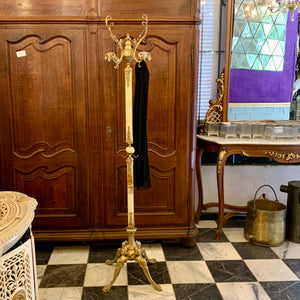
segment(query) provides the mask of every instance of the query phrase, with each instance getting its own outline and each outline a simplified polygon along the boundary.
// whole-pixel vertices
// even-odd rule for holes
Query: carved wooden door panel
[[[190,150],[191,146],[189,134],[192,120],[188,117],[191,111],[192,104],[191,89],[192,74],[191,59],[191,47],[192,35],[190,26],[158,26],[152,25],[140,50],[150,52],[152,59],[147,65],[150,73],[147,126],[148,145],[151,183],[151,188],[144,190],[135,190],[135,220],[138,228],[149,225],[155,228],[166,226],[184,226],[188,221],[188,204],[190,179],[188,174],[190,165]],[[102,78],[104,78],[104,112],[103,116],[104,124],[112,129],[110,137],[106,136],[104,144],[105,151],[104,206],[106,227],[112,227],[122,224],[126,227],[127,221],[126,169],[125,158],[126,139],[125,132],[124,77],[124,65],[120,66],[119,70],[115,70],[113,64],[106,62],[103,68]],[[128,32],[133,35],[139,35],[138,26],[117,26],[113,28],[118,37]],[[104,32],[103,37],[103,54],[111,51],[117,52],[108,34]],[[134,63],[132,66],[134,75]]]
[[[89,225],[88,159],[87,147],[88,143],[87,136],[85,64],[85,35],[84,28],[69,28],[62,26],[48,25],[42,27],[36,26],[6,28],[2,30],[0,38],[1,72],[0,104],[1,108],[1,189],[20,191],[37,199],[38,203],[34,224],[34,228],[63,228],[84,227]]]

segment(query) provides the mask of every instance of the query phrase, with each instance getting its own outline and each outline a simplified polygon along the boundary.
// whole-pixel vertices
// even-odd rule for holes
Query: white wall
[[[248,201],[253,199],[256,191],[262,184],[270,184],[274,189],[280,202],[286,204],[287,194],[280,191],[280,185],[287,185],[289,181],[300,180],[300,165],[226,165],[225,168],[224,185],[225,203],[229,204],[246,206]],[[202,165],[202,178],[204,203],[211,202],[217,202],[218,198],[216,176],[216,165]],[[258,194],[260,197],[262,193],[265,193],[267,198],[271,200],[275,199],[274,193],[269,187],[260,189]],[[211,208],[206,212],[217,212],[217,208]],[[198,199],[198,191],[196,188],[196,199]]]

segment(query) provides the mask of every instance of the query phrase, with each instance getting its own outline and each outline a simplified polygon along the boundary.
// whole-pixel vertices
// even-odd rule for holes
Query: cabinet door
[[[87,137],[85,69],[85,29],[80,27],[70,28],[63,25],[57,26],[49,25],[43,26],[4,27],[0,32],[1,82],[0,95],[1,119],[1,189],[19,191],[37,199],[38,205],[34,222],[34,229],[84,227],[89,225],[89,210]]]
[[[136,227],[150,226],[158,228],[162,226],[183,226],[188,224],[188,195],[190,187],[189,176],[190,163],[189,159],[191,150],[190,141],[191,119],[189,115],[192,111],[191,83],[192,79],[191,54],[192,50],[192,29],[189,25],[175,26],[154,26],[149,26],[148,35],[139,50],[151,52],[152,60],[147,64],[150,74],[148,104],[147,129],[151,188],[144,190],[135,190],[135,215]],[[106,227],[113,227],[121,224],[126,225],[127,221],[127,201],[125,152],[126,144],[125,128],[124,79],[124,63],[117,71],[112,63],[105,62],[103,69],[104,110],[103,117],[105,126],[110,127],[112,134],[106,137],[104,145],[105,151],[104,206]],[[138,35],[137,26],[116,26],[116,35],[120,37],[128,32],[133,35]],[[111,51],[117,52],[108,33],[103,32],[103,54]],[[134,76],[134,64],[132,64]]]

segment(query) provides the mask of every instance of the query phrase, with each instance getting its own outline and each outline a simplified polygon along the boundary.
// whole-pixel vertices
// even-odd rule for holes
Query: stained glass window
[[[286,37],[287,14],[279,13],[272,13],[268,7],[269,4],[267,0],[235,0],[235,17],[233,30],[232,45],[231,68],[256,70],[277,71],[283,71]]]

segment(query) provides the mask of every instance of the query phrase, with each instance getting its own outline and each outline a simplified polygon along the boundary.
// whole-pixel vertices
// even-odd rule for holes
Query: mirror
[[[298,16],[296,12],[292,22],[290,12],[271,12],[270,8],[271,0],[233,0],[227,2],[227,21],[226,44],[224,106],[224,115],[223,120],[238,120],[277,120],[300,119],[300,115],[297,114],[297,96],[299,102],[298,107],[300,107],[300,84],[297,80],[296,68],[298,31]]]

